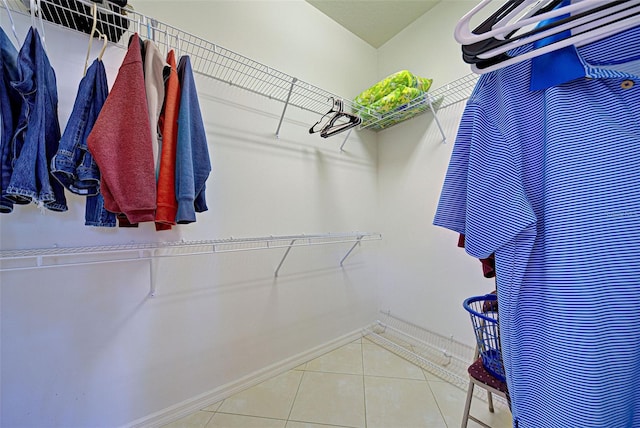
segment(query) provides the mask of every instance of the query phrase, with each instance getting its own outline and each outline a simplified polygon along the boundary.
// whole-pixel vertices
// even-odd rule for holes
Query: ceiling
[[[376,49],[381,46],[442,0],[305,0],[310,4],[341,25],[368,43]]]

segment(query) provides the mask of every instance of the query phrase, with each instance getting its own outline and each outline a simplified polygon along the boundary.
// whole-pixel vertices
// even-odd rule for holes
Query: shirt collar
[[[558,85],[586,76],[585,68],[575,46],[569,46],[532,58],[531,69],[530,89],[533,91],[546,89]],[[570,30],[566,30],[542,39],[533,43],[533,48],[536,49],[547,45],[571,36]],[[560,19],[568,17],[568,14],[542,21],[537,27],[541,27]],[[564,0],[557,7],[562,7],[570,4],[570,0]]]
[[[531,63],[530,89],[533,91],[546,89],[584,77],[595,78],[615,77],[628,78],[638,78],[636,75],[604,68],[589,64],[575,46],[572,45],[532,58]],[[621,44],[624,39],[623,32],[602,42],[602,46],[596,41],[594,45],[595,51],[605,53],[611,60],[621,54],[615,43],[619,35]],[[570,31],[568,30],[532,43],[533,50],[570,36]],[[632,39],[640,38],[640,27],[626,31],[632,35]],[[566,15],[541,22],[538,26],[543,26],[552,21],[566,16]],[[558,7],[569,4],[569,0],[564,0]]]

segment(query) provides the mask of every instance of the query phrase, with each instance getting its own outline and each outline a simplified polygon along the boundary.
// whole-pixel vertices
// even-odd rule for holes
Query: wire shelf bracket
[[[291,84],[283,109],[278,125],[276,132],[276,138],[279,138],[279,135],[282,123],[285,116],[286,111],[290,101],[292,92],[293,92],[294,86],[297,80],[298,79],[294,77]]]
[[[293,239],[290,243],[285,252],[283,256],[274,273],[274,277],[278,277],[279,271],[288,255],[291,249],[295,243],[297,239]]]
[[[442,136],[442,142],[446,144],[446,135],[440,122],[432,103],[431,98],[432,97],[427,97],[428,101],[428,104],[431,111],[434,119],[439,130]]]
[[[342,268],[345,261],[356,247],[360,244],[364,237],[368,237],[368,239],[372,239],[369,233],[362,235],[355,235],[355,240],[351,247],[340,261],[340,265]],[[295,245],[296,241],[302,238],[293,238],[290,242],[283,256],[274,273],[274,277],[278,277],[279,272],[284,262],[288,256],[290,251]],[[343,240],[339,242],[353,242]],[[377,239],[379,238],[372,238]]]
[[[363,236],[359,236],[352,246],[341,260],[340,262],[340,266],[342,267],[344,262],[349,256],[356,247],[357,246],[360,244]]]

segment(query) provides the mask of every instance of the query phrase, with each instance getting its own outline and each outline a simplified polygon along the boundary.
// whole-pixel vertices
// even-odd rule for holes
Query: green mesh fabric
[[[416,76],[407,70],[401,70],[385,78],[361,93],[354,100],[354,113],[359,115],[364,123],[380,123],[374,126],[378,128],[388,127],[421,113],[425,109],[418,109],[414,114],[410,111],[415,103],[409,103],[423,96],[431,87],[432,79]],[[379,121],[380,116],[403,110],[402,118],[391,118],[387,121]]]
[[[354,101],[358,104],[364,106],[370,106],[383,98],[395,92],[399,89],[412,88],[425,92],[431,87],[432,79],[425,78],[416,76],[407,70],[401,70],[389,76],[375,84],[357,96]],[[395,99],[400,99],[398,95]]]

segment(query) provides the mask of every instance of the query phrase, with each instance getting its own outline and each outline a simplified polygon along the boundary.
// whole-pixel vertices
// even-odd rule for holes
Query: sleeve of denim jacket
[[[0,130],[0,213],[9,213],[13,211],[13,202],[9,199],[4,197],[11,178],[13,168],[12,163],[12,138],[18,125],[18,121],[22,104],[22,100],[18,92],[11,86],[10,82],[19,79],[17,63],[18,52],[8,37],[0,28]]]

